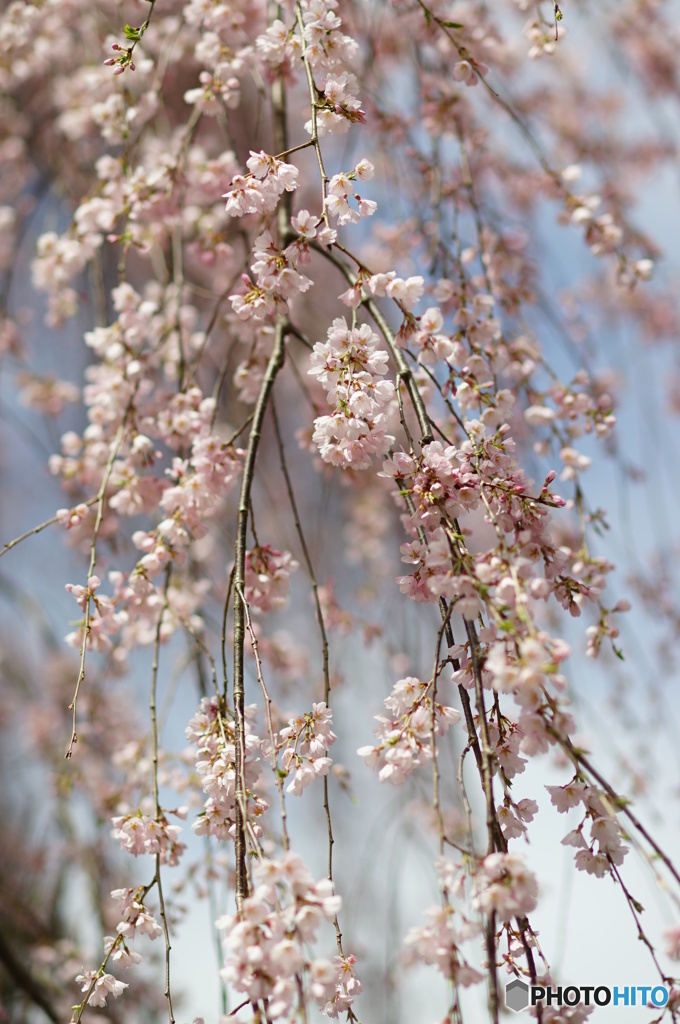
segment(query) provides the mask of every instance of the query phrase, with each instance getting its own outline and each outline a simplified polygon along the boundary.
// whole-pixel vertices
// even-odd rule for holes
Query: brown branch
[[[234,712],[235,734],[236,786],[235,815],[236,821],[235,851],[236,855],[236,900],[239,913],[249,890],[246,868],[246,790],[244,770],[245,766],[245,706],[244,671],[245,614],[243,602],[239,600],[234,602]],[[274,348],[270,357],[254,411],[245,460],[239,503],[233,580],[236,594],[245,593],[245,561],[249,512],[256,459],[265,413],[269,402],[274,381],[284,362],[285,324],[279,316],[275,326]]]
[[[55,1024],[60,1024],[61,1018],[50,1002],[47,992],[18,958],[12,948],[7,942],[0,930],[0,959],[7,972],[15,983],[46,1016]]]

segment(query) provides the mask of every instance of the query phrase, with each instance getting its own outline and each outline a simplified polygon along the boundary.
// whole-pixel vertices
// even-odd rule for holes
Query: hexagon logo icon
[[[505,995],[505,999],[507,1008],[515,1012],[519,1012],[527,1008],[529,1004],[529,986],[518,978],[506,984]]]

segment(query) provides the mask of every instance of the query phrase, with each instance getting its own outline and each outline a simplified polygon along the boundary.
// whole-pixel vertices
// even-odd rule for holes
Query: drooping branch
[[[257,455],[265,416],[276,377],[284,363],[286,324],[280,316],[275,323],[274,345],[256,403],[249,435],[239,500],[233,578],[235,591],[237,595],[245,592],[245,567],[248,521]],[[248,893],[248,880],[246,868],[246,839],[247,797],[245,779],[245,699],[244,676],[245,612],[243,601],[239,599],[234,602],[234,675],[233,690],[236,748],[236,833],[235,842],[236,864],[236,894],[239,911]]]

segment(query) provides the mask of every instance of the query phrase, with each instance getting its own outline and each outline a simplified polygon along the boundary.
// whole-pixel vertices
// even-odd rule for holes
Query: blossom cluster
[[[266,544],[256,546],[246,552],[245,565],[245,598],[251,608],[258,612],[267,612],[280,609],[285,605],[290,587],[290,576],[300,565],[289,552],[281,552]]]
[[[111,820],[114,827],[112,837],[120,842],[121,848],[135,856],[143,854],[158,855],[161,863],[166,863],[172,866],[177,865],[186,846],[177,839],[181,830],[180,826],[170,825],[163,814],[158,820],[140,812],[135,814],[118,815]]]
[[[381,782],[388,781],[395,785],[402,784],[415,769],[431,760],[433,755],[434,736],[447,732],[450,726],[460,720],[460,711],[432,700],[432,682],[426,683],[411,676],[398,681],[384,703],[390,715],[374,716],[378,724],[374,730],[379,741],[377,745],[360,747],[357,752],[369,767],[379,769],[378,776]]]
[[[622,802],[591,771],[577,744],[564,662],[570,654],[554,616],[584,617],[588,656],[615,646],[623,603],[604,597],[614,567],[589,537],[608,524],[585,491],[598,442],[616,455],[617,374],[597,369],[594,337],[608,323],[638,325],[650,343],[679,335],[680,309],[671,289],[644,294],[656,249],[629,217],[628,180],[677,157],[674,141],[616,139],[612,97],[588,95],[570,60],[550,85],[564,33],[558,5],[553,26],[532,15],[524,31],[532,57],[555,55],[535,66],[537,90],[522,91],[520,51],[506,27],[530,0],[507,0],[510,19],[485,4],[448,5],[438,2],[375,4],[335,0],[196,0],[144,5],[146,22],[114,42],[118,3],[12,0],[0,14],[0,269],[3,273],[0,358],[24,405],[56,418],[82,394],[84,422],[65,432],[49,464],[66,495],[51,522],[91,568],[67,587],[82,614],[65,641],[81,652],[77,688],[54,684],[54,706],[71,709],[84,755],[72,777],[124,851],[158,858],[157,873],[186,859],[178,828],[158,804],[159,786],[187,790],[208,854],[182,875],[207,891],[216,857],[227,879],[233,851],[213,853],[221,841],[237,840],[237,915],[223,919],[226,981],[274,1021],[305,1017],[308,1003],[349,1019],[361,986],[335,920],[341,902],[329,880],[316,881],[288,844],[285,801],[328,773],[348,791],[351,773],[328,756],[341,726],[327,705],[341,669],[327,642],[360,634],[389,658],[397,682],[376,720],[375,741],[357,752],[382,781],[402,784],[420,767],[437,772],[440,738],[461,717],[448,693],[453,683],[465,713],[467,767],[476,768],[497,847],[526,835],[538,804],[513,798],[511,784],[533,756],[560,748],[576,765],[572,781],[547,788],[556,810],[582,814],[562,843],[575,849],[576,869],[615,880],[627,851]],[[494,917],[508,937],[507,966],[528,975],[511,921],[534,911],[538,883],[515,852],[474,856],[474,821],[467,811],[438,805],[427,820],[443,845],[458,820],[463,863],[436,862],[442,901],[406,939],[407,959],[434,966],[454,988],[482,980],[461,951]],[[108,683],[142,645],[154,645],[154,693],[163,643],[186,645],[202,696],[221,641],[225,696],[203,697],[185,732],[192,747],[177,759],[160,748],[154,711],[153,747],[130,726],[127,704]],[[608,22],[648,93],[678,99],[672,36],[658,1],[622,0]],[[442,614],[431,680],[406,675],[411,654],[382,609],[374,617],[360,605],[393,570],[388,544],[397,521],[403,527],[401,594]],[[51,333],[86,316],[84,387],[33,371],[20,267],[40,220],[31,276]],[[115,890],[121,908],[100,969],[78,974],[85,1001],[100,1007],[126,989],[106,968],[140,962],[126,943],[139,934],[167,937],[175,915],[155,921],[142,888]],[[608,270],[585,286],[551,291],[534,244],[535,213],[546,200]],[[298,564],[285,545],[294,520],[310,571],[326,670],[324,702],[298,692],[312,658],[303,602],[288,619],[303,633],[272,632],[270,612],[284,609]],[[240,716],[226,667],[232,611],[241,600],[254,612],[247,626],[268,711],[268,738],[258,736],[254,704]],[[339,509],[323,538],[343,537],[343,580],[316,586],[303,530],[315,509],[316,483]],[[287,490],[310,486],[284,523],[269,476],[272,394]],[[243,494],[236,549],[244,591],[226,585],[238,482]],[[288,431],[313,458],[316,476],[285,465]],[[576,366],[563,381],[549,338],[565,341]],[[338,956],[317,956],[314,945],[320,931],[336,932]],[[272,780],[281,788],[281,828],[265,813]],[[49,740],[51,715],[32,714],[30,733]],[[276,683],[291,706],[312,708],[285,721]],[[506,136],[529,144],[530,162],[520,159]],[[364,190],[378,171],[381,207]],[[412,55],[407,89],[391,87]],[[345,611],[340,595],[357,581],[356,601]],[[363,125],[369,124],[373,161],[363,154]],[[677,929],[668,935],[670,955],[680,957]],[[503,87],[474,89],[490,72]],[[351,133],[344,154],[328,137]],[[109,871],[107,851],[96,848],[98,870]],[[389,221],[405,196],[406,216]],[[453,907],[470,898],[474,916]],[[101,653],[101,673],[85,662]],[[154,1016],[141,994],[140,1016]],[[663,613],[677,625],[670,598]]]
[[[247,274],[242,275],[242,281],[247,289],[245,293],[235,293],[229,297],[234,312],[240,320],[263,320],[278,312],[284,314],[288,312],[288,302],[296,296],[305,292],[312,286],[313,281],[296,268],[309,261],[309,253],[306,241],[299,239],[282,249],[274,243],[271,233],[267,230],[256,239],[253,248],[254,260],[251,267],[255,282]],[[324,238],[324,230],[317,231],[311,222],[306,222],[304,230],[310,233],[305,236]]]
[[[367,325],[349,328],[345,318],[336,318],[328,332],[327,341],[315,343],[308,373],[316,378],[326,391],[328,404],[334,407],[333,414],[315,418],[313,439],[323,460],[341,468],[369,469],[372,455],[384,455],[395,440],[386,430],[388,409],[394,400],[395,391],[393,382],[384,378],[388,369],[388,356],[379,346],[379,336]]]
[[[227,199],[226,212],[230,217],[239,217],[249,213],[266,213],[275,209],[283,192],[292,191],[297,187],[298,169],[294,166],[267,154],[263,151],[256,153],[252,151],[247,164],[250,173],[246,176],[236,175],[232,180],[229,191],[222,197]]]
[[[197,713],[186,728],[186,739],[196,746],[195,768],[198,780],[206,797],[203,808],[191,826],[196,835],[214,836],[221,840],[234,839],[236,826],[236,755],[234,723],[232,716],[223,710],[218,697],[202,699]],[[244,776],[247,793],[247,812],[256,834],[262,835],[262,830],[256,819],[262,815],[268,806],[267,802],[254,791],[261,769],[262,742],[252,729],[257,710],[255,705],[246,707]]]
[[[298,854],[288,852],[279,860],[260,860],[253,869],[255,885],[253,893],[244,901],[240,915],[222,917],[217,923],[223,934],[225,964],[221,973],[225,980],[250,1001],[268,999],[268,1015],[275,1020],[293,1015],[300,999],[311,998],[328,1016],[337,1017],[339,1012],[348,1011],[362,987],[354,973],[354,957],[337,956],[331,960],[310,955],[309,948],[316,942],[318,930],[323,921],[334,921],[341,905],[340,897],[334,894],[332,883],[326,879],[316,883]]]
[[[324,702],[313,703],[311,712],[289,719],[288,725],[279,731],[276,741],[277,750],[282,750],[282,770],[293,777],[285,791],[297,796],[317,777],[327,775],[333,760],[327,756],[328,749],[337,738],[331,729],[332,713]]]
[[[364,158],[348,174],[342,173],[335,174],[331,179],[328,185],[328,192],[325,201],[325,209],[327,213],[336,218],[339,226],[358,222],[360,218],[372,216],[377,208],[377,202],[363,198],[357,193],[353,182],[357,179],[364,181],[372,179],[374,172],[374,168],[370,161]],[[350,203],[350,198],[356,202],[356,210]]]
[[[108,997],[118,998],[128,986],[104,970],[110,961],[119,968],[127,969],[142,962],[142,956],[136,951],[129,948],[128,943],[137,933],[146,935],[152,940],[162,935],[162,929],[146,908],[143,901],[146,890],[140,887],[113,890],[110,897],[119,904],[118,911],[122,918],[116,926],[116,936],[104,936],[104,962],[98,970],[86,970],[84,967],[74,981],[81,986],[87,1005],[101,1007],[105,1006]]]
[[[138,888],[122,888],[111,891],[111,896],[119,905],[118,909],[121,919],[116,928],[117,933],[127,940],[134,938],[137,933],[144,935],[153,940],[162,934],[162,928],[144,904],[143,891]]]
[[[535,876],[527,867],[522,857],[512,853],[493,853],[484,858],[473,879],[471,907],[487,915],[494,913],[499,921],[508,922],[514,917],[525,916],[536,908],[538,895],[538,886]]]
[[[318,137],[328,134],[343,134],[347,132],[351,124],[365,121],[365,115],[358,97],[358,81],[348,67],[359,48],[355,39],[341,31],[342,20],[336,12],[338,5],[336,0],[302,0],[300,7],[304,26],[301,43],[305,59],[314,75],[320,95],[315,118],[305,122],[305,129],[313,135],[315,125]]]
[[[105,1006],[108,995],[117,999],[129,985],[116,979],[113,975],[83,968],[81,973],[76,978],[76,983],[81,985],[82,992],[87,992],[92,988],[88,1000],[88,1005],[101,1007]]]
[[[461,894],[464,886],[464,876],[461,868],[445,858],[439,858],[435,865],[440,886],[446,897],[440,906],[428,908],[425,912],[428,924],[411,928],[404,939],[404,951],[407,964],[424,963],[434,965],[447,981],[464,988],[483,981],[483,975],[468,963],[462,951],[464,942],[479,936],[479,923],[469,919],[453,907],[450,897]]]
[[[629,849],[622,842],[623,832],[610,801],[604,792],[593,786],[588,785],[577,777],[565,786],[547,786],[553,806],[562,814],[582,805],[585,811],[584,819],[577,828],[570,831],[562,840],[562,845],[576,848],[575,859],[576,868],[599,878],[611,874],[613,868],[622,864]],[[584,826],[590,821],[590,843],[584,835]]]

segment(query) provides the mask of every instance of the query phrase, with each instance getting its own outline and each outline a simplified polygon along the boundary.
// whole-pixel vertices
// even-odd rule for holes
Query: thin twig
[[[156,698],[160,648],[163,617],[168,608],[168,598],[172,567],[172,562],[166,568],[163,601],[159,614],[155,636],[150,697],[153,779],[153,793],[155,809],[155,821],[161,822],[162,812],[159,799],[158,774],[158,726],[156,712]],[[161,878],[161,852],[155,854],[155,874],[154,879],[157,886],[165,946],[165,989],[164,993],[167,1003],[169,1024],[174,1024],[175,1020],[173,1010],[170,981],[170,959],[171,945]]]
[[[287,828],[287,816],[283,783],[283,775],[278,768],[277,759],[277,751],[271,711],[272,701],[264,679],[259,651],[259,644],[253,627],[248,604],[242,590],[238,587],[236,592],[243,605],[246,624],[256,664],[256,671],[265,702],[265,709],[271,752],[271,764],[279,794],[280,810],[282,826],[282,838],[284,850],[289,851],[290,843]]]
[[[279,451],[281,467],[294,518],[295,525],[312,588],[318,626],[321,639],[324,686],[324,700],[328,708],[330,701],[329,647],[322,606],[320,601],[318,584],[302,527],[296,500],[285,456],[285,450],[275,405],[272,397],[271,409]],[[328,842],[328,858],[327,877],[333,881],[333,850],[334,840],[328,790],[328,777],[324,775],[323,800],[327,826]],[[340,955],[344,955],[342,948],[342,938],[337,915],[335,919],[336,937]]]
[[[60,517],[56,515],[27,531],[23,534],[6,543],[0,551],[0,557],[26,539],[40,532],[51,525],[60,521]],[[78,504],[89,507],[96,503],[100,500],[98,495]]]
[[[104,502],[105,494],[119,449],[123,439],[129,407],[114,439],[105,468],[100,487],[96,498],[97,512],[90,549],[90,559],[87,577],[88,582],[93,575],[96,562],[96,547],[104,512]],[[85,677],[85,666],[86,650],[90,632],[90,604],[92,595],[88,593],[85,606],[85,615],[83,627],[83,636],[80,654],[80,667],[73,699],[69,707],[72,712],[72,735],[65,756],[69,760],[72,756],[73,748],[77,740],[77,701],[81,685]]]
[[[236,861],[236,892],[237,910],[241,912],[243,901],[248,895],[248,881],[246,869],[246,790],[244,770],[245,766],[245,706],[244,671],[245,616],[243,602],[239,600],[234,603],[234,711],[235,733],[236,789],[235,809],[236,825],[235,845]],[[253,416],[245,460],[239,503],[233,580],[236,593],[245,592],[245,562],[249,511],[256,459],[264,418],[274,381],[284,362],[285,324],[279,316],[275,326],[274,346],[261,386]]]
[[[326,172],[319,142],[317,118],[318,98],[318,91],[314,81],[312,70],[307,54],[304,24],[301,5],[298,1],[296,5],[296,15],[300,31],[302,58],[307,79],[310,99],[311,117],[311,143],[314,147],[318,164],[322,187],[322,215],[327,227],[330,227],[326,203],[327,189],[329,178]]]
[[[662,861],[676,881],[680,884],[680,872],[675,867],[670,858],[656,842],[634,813],[630,809],[625,800],[621,798],[581,751],[574,747],[570,739],[563,736],[551,724],[547,723],[546,730],[559,744],[568,755],[577,768],[582,767],[595,779],[607,794],[615,808],[625,815],[652,848],[656,854]]]
[[[421,433],[421,445],[429,443],[433,440],[431,425],[423,399],[413,377],[411,369],[405,359],[383,314],[373,299],[367,298],[362,301],[370,313],[381,332],[397,367],[400,378],[404,381],[418,421]],[[341,272],[352,288],[357,284],[357,278],[346,264],[327,248],[310,241],[310,246],[330,260]],[[347,254],[361,267],[365,266],[343,246],[335,242],[334,247]]]

